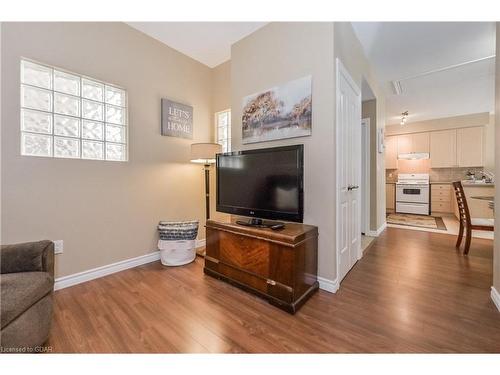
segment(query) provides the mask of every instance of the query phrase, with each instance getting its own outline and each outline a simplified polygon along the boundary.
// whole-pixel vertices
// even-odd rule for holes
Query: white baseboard
[[[131,268],[139,266],[148,263],[156,261],[160,259],[159,250],[151,253],[107,265],[70,275],[56,278],[55,283],[55,290],[58,290],[108,275]]]
[[[386,229],[387,225],[387,224],[385,221],[377,230],[373,231],[371,230],[366,233],[367,236],[373,237],[377,237]]]
[[[332,280],[331,280],[321,277],[318,276],[319,288],[328,292],[332,293],[336,293],[336,292],[339,288],[338,279]]]
[[[57,278],[55,281],[55,290],[61,289],[82,283],[88,281],[102,277],[118,272],[152,262],[156,261],[160,259],[159,251],[154,251],[154,252],[133,258],[121,261],[107,265],[84,271],[74,274]],[[204,247],[206,244],[206,239],[197,239],[195,244],[196,248]]]
[[[500,294],[492,285],[491,290],[491,298],[493,301],[498,310],[500,311]]]

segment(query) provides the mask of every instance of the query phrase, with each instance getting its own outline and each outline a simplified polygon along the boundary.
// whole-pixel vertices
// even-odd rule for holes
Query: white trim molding
[[[338,278],[334,280],[330,280],[322,277],[317,277],[319,284],[319,288],[328,292],[332,293],[336,293],[339,288]]]
[[[148,263],[156,261],[160,259],[159,250],[151,253],[103,266],[84,271],[70,275],[57,278],[56,277],[54,290],[58,290],[102,277],[118,272],[131,268],[133,268]]]
[[[384,222],[377,230],[373,231],[371,230],[367,233],[365,234],[371,237],[377,237],[385,230],[387,226],[387,222]]]
[[[145,264],[160,260],[160,254],[158,250],[144,255],[124,260],[107,265],[95,268],[70,275],[60,277],[55,279],[55,284],[54,289],[58,290],[82,283],[109,275],[118,272]],[[206,239],[196,239],[196,248],[204,247],[206,243]]]
[[[491,290],[491,298],[493,301],[498,310],[500,311],[500,294],[492,285]]]

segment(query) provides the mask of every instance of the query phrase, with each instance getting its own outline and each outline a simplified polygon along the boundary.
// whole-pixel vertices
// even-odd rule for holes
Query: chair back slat
[[[469,226],[471,225],[471,219],[466,197],[464,191],[461,181],[452,182],[459,212],[459,216],[464,225]]]

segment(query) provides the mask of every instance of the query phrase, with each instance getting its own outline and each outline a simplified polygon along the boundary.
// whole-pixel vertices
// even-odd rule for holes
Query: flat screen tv
[[[303,218],[303,144],[281,147],[251,150],[218,154],[216,160],[217,178],[216,211],[262,219],[280,220],[302,222]]]

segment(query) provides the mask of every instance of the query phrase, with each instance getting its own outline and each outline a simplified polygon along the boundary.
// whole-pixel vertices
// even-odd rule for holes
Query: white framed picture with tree
[[[266,90],[259,93],[246,96],[243,100],[242,123],[242,140],[243,144],[306,136],[312,135],[312,76],[306,76]]]

